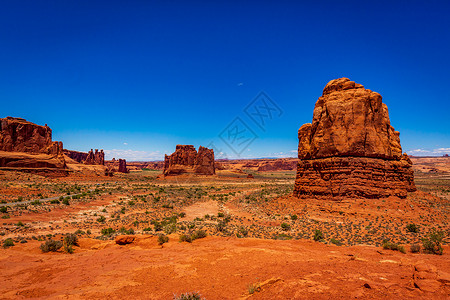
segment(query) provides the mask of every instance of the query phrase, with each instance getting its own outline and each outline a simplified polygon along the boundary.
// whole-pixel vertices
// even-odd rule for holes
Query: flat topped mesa
[[[38,125],[21,118],[5,117],[7,118],[0,119],[0,151],[29,153],[34,154],[40,154],[61,155],[63,149],[62,142],[56,142],[52,141],[52,130],[45,123],[45,126]]]
[[[176,145],[176,151],[170,155],[165,155],[164,168],[164,176],[173,175],[178,175],[186,173],[191,173],[203,175],[215,175],[214,151],[205,147],[200,146],[198,152],[193,145]]]
[[[299,158],[294,193],[297,197],[316,195],[333,196],[357,196],[371,198],[386,197],[392,195],[406,198],[407,191],[415,191],[414,179],[411,162],[406,154],[402,155],[399,134],[390,124],[388,108],[382,101],[381,95],[368,89],[346,78],[340,78],[329,82],[324,88],[322,96],[317,100],[314,110],[312,123],[304,124],[298,131],[299,144],[298,153]]]

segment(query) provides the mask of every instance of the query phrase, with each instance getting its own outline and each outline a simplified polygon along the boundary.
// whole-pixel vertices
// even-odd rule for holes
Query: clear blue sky
[[[409,153],[441,155],[450,151],[450,80],[450,2],[378,1],[371,3],[336,1],[237,1],[19,1],[0,2],[0,117],[12,116],[25,118],[39,124],[48,124],[53,130],[53,138],[64,142],[65,148],[83,151],[93,148],[106,149],[108,158],[121,157],[131,160],[162,159],[164,154],[173,152],[176,144],[208,145],[211,141],[230,158],[238,156],[218,137],[237,116],[258,136],[250,145],[238,150],[241,157],[296,156],[298,127],[311,121],[314,104],[328,81],[340,77],[347,77],[381,94],[389,108],[392,125],[400,132],[403,149]],[[262,91],[266,92],[283,113],[274,115],[261,129],[245,113],[244,109]]]

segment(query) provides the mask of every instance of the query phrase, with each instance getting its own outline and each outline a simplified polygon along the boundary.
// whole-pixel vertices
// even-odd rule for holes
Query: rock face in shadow
[[[128,173],[128,171],[126,161],[125,159],[119,159],[119,163],[118,172],[123,173]]]
[[[105,165],[105,155],[103,151],[104,150],[101,150],[95,149],[95,153],[93,149],[91,149],[88,153],[76,151],[64,149],[64,153],[65,155],[79,163],[89,165]]]
[[[215,175],[214,151],[205,147],[200,146],[198,153],[193,145],[176,145],[176,151],[170,155],[165,155],[164,168],[164,176],[173,175],[177,175],[186,173],[190,173],[204,175]]]
[[[84,163],[84,162],[88,156],[88,153],[76,151],[64,149],[64,153],[65,155],[79,163]]]
[[[381,95],[368,89],[346,78],[340,78],[329,82],[324,89],[322,95],[315,104],[312,124],[305,124],[299,129],[298,134],[299,141],[297,174],[294,191],[296,197],[317,195],[328,196],[357,196],[369,198],[374,198],[391,196],[406,197],[408,191],[414,191],[415,187],[411,161],[406,154],[402,154],[399,133],[391,126],[387,106],[382,101]]]

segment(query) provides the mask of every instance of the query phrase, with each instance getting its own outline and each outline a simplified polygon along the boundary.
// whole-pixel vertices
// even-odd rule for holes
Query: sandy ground
[[[366,246],[341,247],[303,240],[280,241],[268,240],[209,237],[189,243],[181,243],[172,235],[170,242],[159,247],[156,237],[139,236],[133,244],[120,246],[111,241],[100,241],[82,238],[74,254],[54,253],[40,253],[37,242],[32,242],[5,250],[0,250],[0,277],[2,284],[0,290],[3,299],[32,298],[93,299],[171,299],[173,295],[188,292],[198,292],[207,299],[236,299],[249,297],[256,299],[347,299],[355,297],[365,299],[399,298],[445,299],[450,293],[450,285],[441,284],[433,293],[414,288],[414,266],[423,263],[434,265],[442,272],[450,272],[449,247],[445,247],[443,256],[420,254],[407,254]],[[248,293],[252,285],[259,286],[253,294]]]

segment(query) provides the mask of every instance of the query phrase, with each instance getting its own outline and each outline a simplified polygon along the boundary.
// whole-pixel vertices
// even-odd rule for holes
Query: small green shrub
[[[248,286],[248,290],[249,294],[254,294],[255,292],[259,292],[261,289],[260,284],[256,283],[255,284],[251,284]]]
[[[162,234],[161,233],[158,237],[158,243],[159,245],[163,245],[163,244],[168,242],[169,241],[169,237]]]
[[[100,216],[97,220],[97,222],[103,223],[104,221],[105,223],[106,218],[104,216]]]
[[[389,250],[393,250],[398,251],[402,253],[406,253],[405,248],[402,246],[395,243],[393,243],[389,241],[384,241],[382,245],[383,249]]]
[[[64,243],[68,244],[69,245],[73,245],[78,246],[78,238],[76,234],[68,233],[70,234],[67,234],[64,238]]]
[[[422,242],[424,250],[427,253],[441,255],[443,254],[442,241],[444,237],[444,232],[442,231],[437,231],[433,230],[433,231],[429,233],[428,237],[423,239]]]
[[[40,246],[41,251],[45,253],[50,252],[55,252],[59,250],[63,245],[61,241],[56,241],[51,239],[49,240],[48,240]]]
[[[207,235],[205,231],[203,230],[199,230],[195,231],[192,235],[192,237],[194,240],[197,239],[205,238]]]
[[[182,242],[186,242],[191,243],[192,241],[192,236],[188,234],[182,234],[181,236],[180,234],[179,241]]]
[[[202,299],[200,294],[195,292],[191,292],[193,293],[186,293],[179,295],[181,296],[174,295],[174,300],[200,300]]]
[[[339,240],[332,238],[330,240],[331,243],[337,245],[337,246],[341,246],[342,244],[343,243]]]
[[[4,206],[0,208],[0,212],[3,213],[7,213],[8,208],[6,207],[8,206]]]
[[[116,232],[115,231],[115,230],[111,228],[104,228],[101,230],[101,234],[104,235],[111,235]],[[88,234],[90,234],[89,232]]]
[[[412,244],[410,247],[410,251],[413,253],[419,253],[421,249],[421,246],[418,244]]]
[[[291,229],[291,226],[290,225],[286,223],[282,223],[281,226],[281,228],[285,231],[287,231]]]
[[[298,216],[294,214],[295,215],[291,215],[291,220],[295,220],[294,221],[298,219]]]
[[[413,223],[409,224],[406,227],[406,228],[408,232],[417,233],[418,231],[418,227]]]
[[[70,203],[68,198],[66,198],[61,202],[65,205],[70,205]]]
[[[313,241],[320,241],[324,239],[324,236],[321,230],[317,229],[316,228],[313,239],[315,240]]]
[[[12,239],[10,238],[8,238],[4,240],[3,244],[3,248],[6,248],[4,249],[14,246],[14,243]]]

